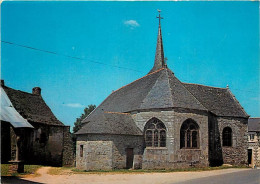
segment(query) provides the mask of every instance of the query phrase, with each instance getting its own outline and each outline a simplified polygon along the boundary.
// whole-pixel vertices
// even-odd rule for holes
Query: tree
[[[78,117],[74,123],[73,132],[74,133],[76,133],[82,126],[82,120],[86,118],[96,107],[96,105],[94,105],[90,104],[89,106],[84,109],[84,114],[82,114],[79,118]]]
[[[73,144],[73,150],[75,154],[76,152],[76,138],[77,140],[75,133],[79,130],[80,130],[83,125],[82,120],[84,120],[96,107],[96,105],[94,105],[90,104],[89,106],[84,109],[84,114],[82,114],[79,118],[78,117],[74,123],[72,138]]]

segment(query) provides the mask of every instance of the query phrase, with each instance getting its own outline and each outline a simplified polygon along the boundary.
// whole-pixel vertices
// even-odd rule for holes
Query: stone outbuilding
[[[7,163],[17,161],[27,164],[34,164],[58,166],[67,165],[72,165],[74,161],[72,141],[70,131],[70,127],[65,125],[57,119],[43,99],[41,95],[41,89],[38,87],[33,88],[32,93],[29,93],[13,89],[4,85],[4,81],[1,79],[1,163]],[[2,99],[6,99],[6,102],[3,102]]]
[[[113,92],[87,117],[82,121],[85,125],[77,132],[76,167],[83,170],[114,169],[130,168],[137,169],[165,169],[214,166],[225,164],[240,165],[247,165],[247,131],[248,115],[228,88],[220,88],[181,82],[167,66],[165,62],[160,21],[159,26],[154,66],[147,75]]]
[[[249,118],[248,125],[248,140],[249,144],[248,151],[248,162],[249,166],[254,167],[252,168],[259,167],[260,167],[260,118]]]

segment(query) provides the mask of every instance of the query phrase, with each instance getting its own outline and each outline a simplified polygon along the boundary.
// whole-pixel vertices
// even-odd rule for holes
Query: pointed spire
[[[150,72],[149,73],[153,72],[157,70],[165,67],[166,66],[164,60],[164,56],[163,45],[161,29],[161,19],[163,19],[160,14],[161,10],[158,10],[159,14],[159,16],[157,17],[159,20],[159,26],[158,31],[157,42],[155,58],[154,65]]]

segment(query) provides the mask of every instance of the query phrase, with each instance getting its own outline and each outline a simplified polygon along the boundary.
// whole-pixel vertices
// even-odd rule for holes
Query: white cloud
[[[128,21],[124,21],[124,23],[125,25],[130,27],[132,29],[137,27],[140,26],[136,20],[126,20]]]
[[[84,108],[85,106],[79,103],[67,103],[69,104],[64,104],[65,106],[73,108]]]

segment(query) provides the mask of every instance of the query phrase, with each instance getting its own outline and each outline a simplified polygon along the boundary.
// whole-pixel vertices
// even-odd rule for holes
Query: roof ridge
[[[173,71],[172,74],[177,80],[178,81],[180,82],[181,86],[182,86],[187,90],[189,94],[191,94],[192,97],[198,102],[200,103],[198,104],[200,104],[206,109],[204,110],[208,110],[209,109],[205,107],[202,103],[203,102],[201,102],[188,90],[178,78],[174,76]],[[171,72],[171,71],[170,70],[170,72]]]
[[[184,84],[188,84],[197,85],[201,86],[214,88],[223,89],[227,90],[227,88],[223,88],[219,87],[209,86],[201,84],[190,83],[182,82]]]
[[[162,70],[166,69],[167,68],[162,68],[160,69],[155,71],[151,73],[149,73],[146,75],[142,77],[137,79],[130,83],[124,86],[123,86],[120,88],[112,92],[112,93],[116,93],[115,92],[120,90],[121,89],[126,87],[127,86],[128,86],[133,83],[144,78],[148,76],[156,73]]]
[[[126,113],[118,112],[104,111],[104,113],[113,114],[119,114],[130,115],[130,113]]]
[[[36,95],[29,92],[18,90],[7,86],[3,86],[3,90],[5,88],[9,88],[9,89],[17,91],[23,93],[33,96],[42,96],[40,95]]]
[[[169,79],[168,70],[166,71],[167,79],[167,80],[169,87],[171,95],[170,96],[172,104],[173,107],[173,99],[172,94],[172,90]]]
[[[143,99],[140,104],[140,107],[139,107],[141,110],[142,105],[144,102],[144,101],[151,92],[154,87],[159,79],[162,75],[163,73],[162,74],[158,76],[154,83],[146,95]],[[166,68],[162,68],[156,71],[158,71],[159,71]],[[149,73],[151,74],[157,72],[155,71],[156,72]]]

